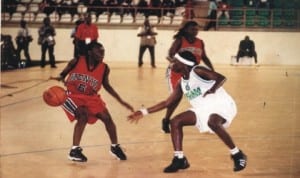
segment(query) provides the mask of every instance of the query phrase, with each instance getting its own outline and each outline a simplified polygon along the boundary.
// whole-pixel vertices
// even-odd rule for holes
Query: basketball
[[[44,91],[43,95],[43,99],[47,105],[48,104],[50,106],[59,106],[63,104],[67,98],[66,92],[63,87],[57,86],[53,86],[51,87],[45,91]]]

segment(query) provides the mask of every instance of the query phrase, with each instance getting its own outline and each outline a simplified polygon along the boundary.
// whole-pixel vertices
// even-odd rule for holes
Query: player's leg
[[[180,102],[177,103],[171,106],[167,107],[165,116],[162,120],[162,130],[166,133],[170,133],[170,127],[169,129],[170,119],[175,110],[179,104]],[[171,69],[168,69],[168,73],[167,75],[168,79],[168,83],[170,90],[170,92],[174,92],[173,91],[181,77],[181,74],[176,73],[171,71]],[[182,94],[179,99],[180,101],[182,98]]]
[[[138,61],[138,65],[140,68],[143,64],[143,56],[146,49],[146,46],[144,45],[140,45],[139,50]]]
[[[234,162],[234,171],[239,171],[245,168],[246,167],[247,159],[246,155],[240,150],[236,147],[231,137],[227,131],[225,129],[223,125],[226,121],[224,118],[217,114],[211,114],[208,121],[208,126],[212,129],[225,144],[230,150],[231,156]]]
[[[151,46],[149,45],[148,47],[150,55],[151,61],[151,66],[154,68],[156,68],[155,61],[155,46]]]
[[[110,153],[118,159],[121,160],[126,160],[127,158],[123,151],[118,143],[117,133],[116,126],[108,110],[106,108],[103,112],[99,113],[96,115],[104,124],[107,132],[111,141],[111,146]]]
[[[87,157],[83,154],[82,153],[82,149],[79,145],[85,128],[88,120],[88,111],[86,107],[81,106],[77,108],[74,113],[75,113],[75,117],[77,121],[74,127],[73,138],[73,145],[71,150],[69,154],[69,159],[73,161],[85,162],[87,161]]]
[[[171,135],[174,151],[174,157],[171,164],[164,169],[164,172],[168,173],[177,171],[180,169],[185,169],[189,167],[189,164],[185,156],[184,156],[182,143],[183,139],[183,128],[184,126],[188,126],[195,125],[196,123],[196,117],[193,111],[186,111],[174,117],[171,121]]]
[[[42,44],[41,47],[41,53],[42,51],[41,57],[41,61],[40,65],[42,68],[45,67],[46,63],[45,59],[47,48],[48,50],[48,45],[46,44]]]

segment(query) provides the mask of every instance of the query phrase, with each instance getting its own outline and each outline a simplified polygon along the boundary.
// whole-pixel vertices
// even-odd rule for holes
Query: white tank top
[[[207,90],[208,90],[214,85],[216,81],[214,80],[206,80],[197,75],[194,71],[195,66],[191,71],[189,75],[189,79],[187,80],[183,80],[185,79],[181,78],[181,86],[183,93],[187,98],[192,106],[195,107],[200,107],[207,103],[208,102],[216,102],[220,99],[224,97],[221,96],[228,95],[225,90],[221,87],[217,89],[217,91],[213,94],[209,94],[204,97],[203,96]]]

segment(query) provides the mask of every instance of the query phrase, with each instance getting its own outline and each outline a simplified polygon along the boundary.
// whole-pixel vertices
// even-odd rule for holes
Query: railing
[[[73,25],[76,20],[82,17],[85,12],[92,12],[93,23],[122,25],[135,25],[143,23],[145,16],[149,17],[151,23],[161,26],[165,25],[168,26],[173,25],[177,26],[182,23],[183,20],[189,20],[184,14],[192,14],[192,11],[207,11],[207,8],[203,8],[199,7],[195,8],[186,8],[182,7],[174,8],[166,8],[134,7],[115,6],[97,7],[89,7],[80,5],[76,7],[62,6],[53,6],[53,12],[47,15],[51,18],[52,23],[59,24],[68,24]],[[233,8],[229,10],[230,19],[226,19],[224,15],[215,20],[217,30],[229,28],[232,29],[245,29],[243,28],[251,29],[294,30],[300,30],[300,9],[263,9],[241,8]],[[14,23],[18,22],[22,19],[32,23],[41,23],[46,14],[34,6],[29,6],[21,11],[17,11],[11,16],[7,13],[2,13],[2,21],[4,25],[7,23]],[[193,17],[203,28],[210,20],[205,17]],[[66,12],[62,12],[62,8],[66,10]]]

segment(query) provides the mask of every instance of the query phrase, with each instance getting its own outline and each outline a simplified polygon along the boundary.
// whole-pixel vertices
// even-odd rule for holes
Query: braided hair
[[[181,37],[186,36],[186,29],[191,26],[198,26],[198,23],[195,21],[187,21],[178,31],[173,37],[173,39],[177,39]]]

